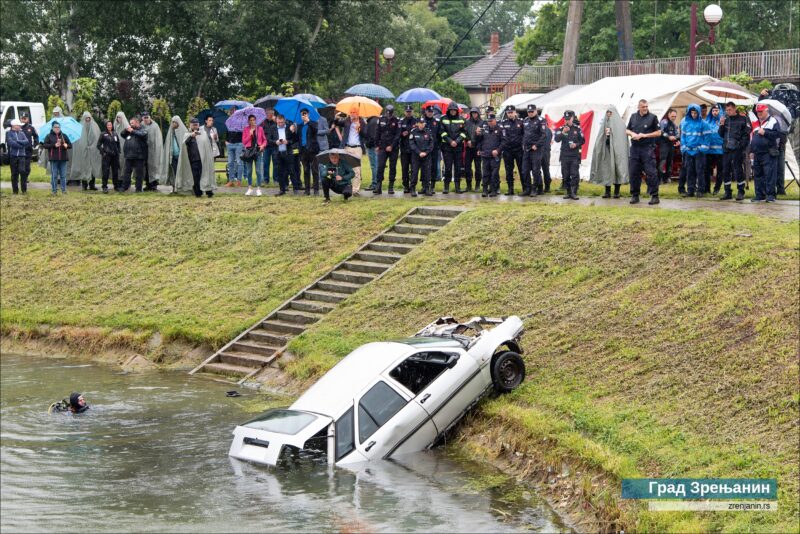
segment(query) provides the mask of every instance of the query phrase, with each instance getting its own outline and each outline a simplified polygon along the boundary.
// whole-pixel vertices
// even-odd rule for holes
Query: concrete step
[[[279,334],[273,331],[269,331],[259,328],[249,331],[246,337],[251,340],[268,345],[282,347],[288,343],[289,338],[284,335]]]
[[[304,298],[310,301],[332,303],[337,303],[347,298],[348,294],[330,291],[326,291],[319,289],[311,289],[306,291],[302,294]]]
[[[335,308],[335,304],[320,301],[297,299],[292,301],[289,305],[290,308],[295,310],[320,314],[324,314],[329,312]]]
[[[373,280],[375,276],[371,274],[341,269],[329,273],[329,278],[334,280],[346,282],[354,284],[365,284]]]
[[[276,318],[274,319],[266,320],[261,323],[263,329],[276,333],[298,335],[305,331],[305,327],[301,324],[282,321]]]
[[[358,260],[377,263],[381,263],[391,265],[401,258],[401,256],[397,254],[374,251],[375,250],[363,250],[356,253],[355,256]]]
[[[212,372],[225,375],[245,375],[250,374],[253,370],[253,368],[244,366],[218,362],[206,364],[201,370],[207,372]]]
[[[425,216],[412,214],[403,219],[401,223],[431,226],[443,226],[450,222],[453,218],[434,216]]]
[[[375,274],[381,274],[391,266],[383,263],[368,262],[357,260],[349,260],[344,263],[344,266],[347,270]]]
[[[419,207],[414,213],[414,215],[432,216],[441,217],[453,218],[464,212],[465,210],[457,208],[441,207]]]
[[[404,234],[388,232],[381,235],[380,239],[383,241],[397,243],[413,245],[417,245],[423,242],[425,238],[421,235],[415,234]]]
[[[279,320],[291,323],[304,324],[310,324],[316,322],[323,317],[321,314],[306,312],[290,309],[284,309],[279,311],[275,314]]]
[[[368,245],[367,249],[371,251],[384,252],[403,255],[415,248],[412,246],[401,244],[378,241],[377,242],[373,242]]]
[[[392,229],[393,232],[404,234],[409,234],[407,233],[426,235],[437,231],[441,228],[438,226],[415,225],[403,224],[396,224]]]
[[[242,367],[247,367],[251,368],[250,370],[268,365],[278,357],[274,354],[270,356],[253,354],[236,351],[226,351],[219,354],[220,363],[222,363]]]
[[[326,279],[318,282],[315,287],[325,291],[329,291],[339,293],[346,293],[350,294],[355,292],[362,287],[362,284],[354,284],[332,279]]]
[[[228,350],[247,353],[266,355],[268,356],[275,353],[282,345],[273,345],[257,342],[253,340],[248,340],[244,341],[236,341]]]

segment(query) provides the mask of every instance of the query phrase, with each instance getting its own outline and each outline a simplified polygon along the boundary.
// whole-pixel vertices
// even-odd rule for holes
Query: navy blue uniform
[[[413,116],[409,117],[407,116],[400,120],[400,150],[401,172],[401,180],[403,185],[404,193],[409,193],[409,178],[412,155],[409,143],[409,136],[411,131],[415,128],[416,120]]]
[[[375,145],[378,156],[378,166],[375,193],[380,193],[382,188],[382,183],[387,162],[389,160],[389,193],[393,192],[393,188],[396,177],[396,167],[398,156],[400,141],[400,122],[398,118],[393,115],[385,115],[380,117],[377,123],[375,139]],[[392,147],[390,151],[386,151],[388,147]]]
[[[409,184],[409,188],[413,195],[416,195],[416,187],[421,173],[421,179],[423,187],[423,192],[427,195],[432,194],[431,167],[429,163],[435,143],[432,134],[427,128],[419,129],[416,127],[409,133],[409,147],[411,155],[411,171]],[[425,153],[424,157],[419,154]]]
[[[753,167],[753,176],[755,183],[755,200],[775,201],[775,195],[777,172],[777,163],[779,152],[780,132],[775,118],[769,117],[764,121],[760,120],[753,133],[750,144],[750,151],[754,154]],[[759,128],[763,128],[764,134],[762,135],[758,132]]]
[[[578,187],[578,183],[580,179],[579,172],[581,157],[581,149],[585,141],[582,131],[580,127],[573,124],[571,125],[566,125],[556,132],[554,140],[561,143],[560,159],[562,172],[563,187],[567,192],[571,191],[574,193]]]
[[[543,151],[547,136],[547,125],[545,120],[537,116],[533,118],[526,118],[523,122],[523,135],[522,144],[523,152],[522,175],[523,196],[527,195],[531,193],[531,173],[533,176],[533,191],[536,195],[542,193],[542,178],[541,171]]]
[[[518,118],[514,119],[506,119],[502,121],[501,126],[503,133],[503,157],[508,187],[508,194],[514,195],[514,166],[516,162],[517,169],[521,177],[523,172],[522,163],[522,153],[523,121]]]
[[[500,162],[503,152],[504,131],[498,123],[493,126],[487,124],[481,128],[481,133],[478,137],[478,141],[477,150],[482,159],[482,175],[483,180],[482,189],[482,196],[496,196],[499,192],[500,183],[499,180],[499,174]],[[495,150],[499,151],[496,156],[491,153]]]

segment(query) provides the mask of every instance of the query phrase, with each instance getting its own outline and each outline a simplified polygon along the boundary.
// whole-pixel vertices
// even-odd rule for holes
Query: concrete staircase
[[[300,334],[331,311],[341,302],[367,284],[381,277],[406,254],[424,242],[427,236],[439,230],[465,210],[460,207],[414,207],[389,229],[381,233],[358,249],[355,253],[281,305],[267,316],[243,332],[190,372],[215,373],[236,379],[240,384],[279,358],[292,338]]]

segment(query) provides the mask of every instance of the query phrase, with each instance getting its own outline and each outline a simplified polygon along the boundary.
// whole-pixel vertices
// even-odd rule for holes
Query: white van
[[[7,148],[5,142],[6,133],[10,126],[11,120],[18,119],[25,113],[31,118],[31,123],[38,132],[45,122],[45,109],[43,103],[15,101],[2,101],[0,104],[0,124],[2,127],[0,130],[0,160],[3,164],[7,162]]]

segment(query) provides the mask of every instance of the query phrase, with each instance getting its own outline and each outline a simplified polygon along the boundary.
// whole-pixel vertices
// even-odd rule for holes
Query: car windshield
[[[309,413],[284,409],[275,409],[266,412],[260,416],[244,424],[244,426],[272,432],[290,435],[295,435],[305,428],[318,417]]]

